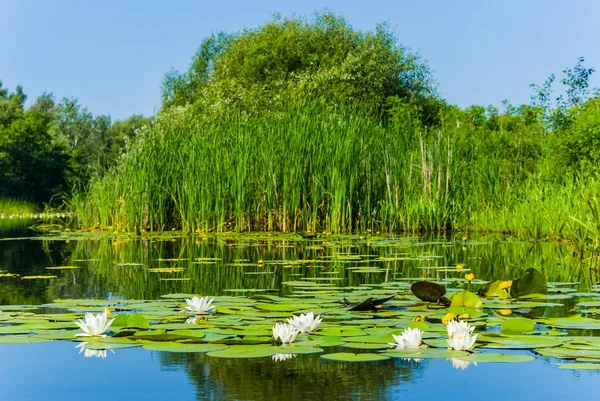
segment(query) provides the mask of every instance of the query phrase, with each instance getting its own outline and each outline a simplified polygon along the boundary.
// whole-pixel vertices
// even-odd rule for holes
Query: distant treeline
[[[111,122],[111,117],[104,115],[94,116],[74,99],[64,99],[57,103],[51,94],[42,94],[29,108],[25,108],[27,97],[20,85],[12,93],[3,87],[0,80],[0,199],[5,198],[23,200],[39,204],[50,201],[53,196],[68,196],[74,188],[79,191],[86,190],[91,178],[101,176],[116,163],[126,144],[135,134],[136,130],[142,126],[150,124],[152,120],[139,115],[135,115],[123,121]]]
[[[392,232],[461,229],[510,231],[536,238],[547,236],[589,241],[599,234],[600,97],[587,86],[594,70],[584,67],[583,57],[563,73],[558,88],[553,75],[542,85],[533,85],[531,104],[514,106],[506,101],[502,108],[474,106],[462,110],[439,97],[429,66],[418,54],[401,45],[387,26],[379,25],[373,33],[354,30],[346,20],[326,11],[307,18],[276,18],[259,27],[234,33],[217,33],[203,40],[187,71],[167,73],[163,86],[163,104],[153,123],[138,131],[117,130],[122,138],[134,136],[120,159],[115,156],[124,148],[121,142],[115,152],[83,153],[93,163],[98,174],[79,168],[57,176],[72,183],[74,171],[86,171],[87,191],[75,191],[69,200],[84,227],[110,227],[131,231],[175,229],[212,231],[235,230],[261,230],[350,232],[367,230]],[[49,129],[49,144],[61,143],[70,161],[75,159],[73,135]]]

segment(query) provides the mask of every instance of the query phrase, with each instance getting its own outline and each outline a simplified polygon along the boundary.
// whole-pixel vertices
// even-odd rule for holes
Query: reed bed
[[[89,192],[72,196],[71,206],[84,227],[111,227],[116,230],[135,231],[176,229],[208,232],[261,230],[292,232],[297,231],[342,233],[371,231],[390,232],[437,232],[451,229],[510,232],[533,239],[554,238],[588,242],[599,225],[591,207],[600,200],[599,179],[595,174],[577,175],[557,181],[544,180],[538,171],[543,160],[537,147],[541,137],[527,142],[512,132],[483,130],[465,125],[449,124],[434,129],[426,128],[408,112],[389,119],[373,118],[371,112],[355,107],[330,105],[324,100],[293,104],[286,109],[254,115],[235,110],[219,114],[218,118],[191,116],[191,111],[184,108],[172,108],[162,113],[153,126],[142,131],[114,170],[91,185]]]

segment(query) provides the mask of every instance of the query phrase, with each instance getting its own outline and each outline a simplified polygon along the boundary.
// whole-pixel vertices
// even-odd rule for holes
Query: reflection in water
[[[456,369],[464,370],[468,368],[471,363],[475,366],[477,366],[477,363],[475,362],[466,361],[455,358],[451,358],[452,366]]]
[[[76,346],[77,347],[74,348],[79,349],[79,354],[84,353],[84,358],[95,357],[105,359],[107,356],[107,350],[105,349],[93,349],[87,348],[87,342],[82,342]],[[108,349],[114,354],[114,350],[107,348]]]
[[[496,237],[481,237],[482,242],[470,242],[464,247],[462,240],[389,237],[361,241],[358,236],[309,240],[292,240],[288,237],[248,234],[231,236],[219,235],[197,242],[192,236],[169,239],[125,239],[71,240],[29,239],[0,241],[0,270],[21,275],[46,275],[48,266],[77,265],[80,269],[52,270],[58,277],[54,279],[22,280],[18,277],[0,277],[0,304],[43,304],[58,298],[153,299],[172,293],[215,295],[245,295],[270,291],[278,295],[290,295],[291,289],[285,282],[316,279],[319,283],[329,283],[334,287],[355,286],[419,278],[424,274],[432,278],[463,277],[463,273],[450,273],[424,267],[463,265],[463,269],[470,269],[478,279],[513,279],[530,267],[541,269],[550,281],[578,281],[580,290],[587,291],[596,278],[584,260],[573,256],[566,244],[513,242]]]
[[[286,360],[291,359],[297,356],[297,354],[291,354],[287,353],[289,354],[276,354],[272,356],[272,359],[275,361],[282,361]]]
[[[182,366],[198,389],[198,399],[289,400],[287,401],[314,399],[330,400],[339,399],[345,393],[345,399],[368,400],[387,400],[391,398],[391,388],[411,382],[421,375],[421,371],[427,364],[408,363],[396,358],[375,363],[342,363],[323,360],[317,355],[300,355],[280,363],[271,358],[233,359],[212,358],[203,354],[190,354],[160,353],[160,363],[166,367]]]

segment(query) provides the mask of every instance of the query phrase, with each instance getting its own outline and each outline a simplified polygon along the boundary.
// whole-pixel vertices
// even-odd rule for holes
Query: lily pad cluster
[[[528,272],[509,283],[479,283],[472,277],[462,278],[459,270],[455,278],[424,285],[419,277],[353,287],[324,287],[316,282],[287,283],[291,291],[291,296],[266,295],[199,297],[194,294],[170,294],[156,300],[59,300],[43,305],[0,305],[0,343],[24,343],[50,341],[73,341],[84,356],[103,358],[121,348],[140,347],[150,351],[203,353],[216,358],[248,358],[269,357],[276,363],[307,354],[319,354],[325,360],[341,362],[374,362],[394,358],[415,360],[435,358],[448,359],[456,369],[464,369],[472,364],[495,362],[528,362],[539,356],[552,357],[560,368],[593,370],[600,366],[600,339],[589,334],[600,333],[600,322],[591,312],[568,316],[557,312],[564,304],[542,297],[569,287],[560,283],[545,283],[541,288],[538,272]],[[581,302],[577,308],[590,311],[600,304],[594,300]],[[424,296],[414,288],[435,289]],[[527,294],[515,293],[511,290],[515,285]],[[439,302],[448,293],[448,302]]]

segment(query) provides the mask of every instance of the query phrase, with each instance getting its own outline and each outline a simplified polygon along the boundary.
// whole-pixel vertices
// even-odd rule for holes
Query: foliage
[[[74,99],[63,99],[58,105],[50,94],[42,94],[29,109],[25,109],[26,97],[21,87],[17,87],[14,93],[9,93],[7,89],[3,89],[0,81],[0,198],[10,198],[27,200],[39,204],[49,201],[52,197],[69,191],[72,185],[77,185],[83,190],[93,175],[100,175],[117,161],[126,144],[140,127],[152,121],[141,116],[134,116],[122,122],[118,121],[112,125],[109,116],[100,116],[94,117]]]
[[[397,43],[396,38],[386,25],[378,25],[375,32],[355,31],[345,19],[324,11],[309,18],[283,18],[279,16],[255,29],[248,29],[232,34],[220,33],[212,35],[203,41],[187,72],[181,73],[174,71],[168,72],[163,85],[163,107],[192,105],[203,114],[208,111],[219,113],[232,106],[238,106],[257,113],[284,107],[296,98],[319,97],[338,104],[359,102],[385,109],[390,98],[404,99],[416,105],[429,105],[427,100],[435,93],[430,71],[420,56]]]

